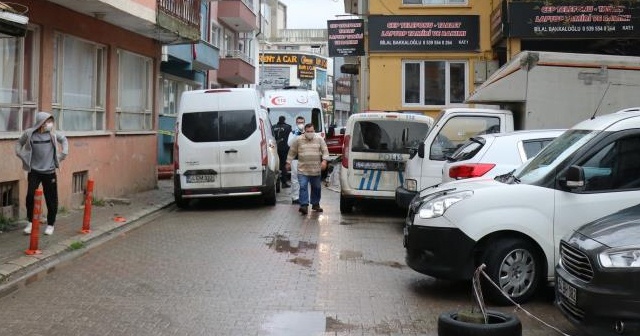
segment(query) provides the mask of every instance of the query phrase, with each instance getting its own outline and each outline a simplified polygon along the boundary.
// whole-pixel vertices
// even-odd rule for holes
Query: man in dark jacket
[[[287,188],[290,187],[289,181],[289,177],[285,168],[287,155],[289,150],[289,146],[287,142],[289,134],[293,131],[291,125],[287,124],[285,116],[280,116],[278,122],[273,127],[273,132],[275,137],[277,141],[277,148],[280,164],[281,179],[283,188]]]

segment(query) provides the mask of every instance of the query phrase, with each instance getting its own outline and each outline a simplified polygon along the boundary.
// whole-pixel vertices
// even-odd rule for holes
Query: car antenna
[[[591,118],[592,119],[594,119],[595,118],[598,111],[611,85],[610,81],[607,85],[607,87],[604,92],[598,103],[598,104]]]

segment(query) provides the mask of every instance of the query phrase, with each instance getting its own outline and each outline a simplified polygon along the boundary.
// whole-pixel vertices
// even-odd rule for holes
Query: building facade
[[[120,6],[114,6],[112,1],[12,0],[10,5],[24,8],[29,20],[24,36],[3,36],[0,40],[0,123],[0,156],[4,158],[0,164],[0,198],[3,218],[23,217],[27,182],[20,160],[14,155],[14,145],[23,131],[33,125],[36,111],[49,111],[55,116],[57,130],[64,133],[69,141],[69,155],[58,172],[59,203],[62,208],[76,207],[82,203],[87,180],[94,180],[94,194],[96,198],[118,196],[155,187],[157,183],[156,171],[157,153],[156,147],[160,90],[159,81],[163,45],[190,44],[199,41],[201,0],[184,0],[179,7],[174,0],[134,0]]]
[[[640,55],[639,33],[640,7],[637,2],[609,0],[576,2],[571,0],[533,1],[526,0],[496,1],[474,0],[392,0],[386,1],[344,0],[346,12],[366,21],[365,45],[366,55],[356,58],[359,73],[355,82],[360,109],[421,112],[435,117],[442,108],[464,106],[465,99],[496,70],[520,51],[529,50],[624,55]]]
[[[181,94],[185,91],[199,89],[229,87],[250,87],[255,85],[257,73],[256,69],[258,45],[256,35],[260,33],[258,14],[260,10],[259,0],[226,0],[224,1],[204,1],[200,4],[201,8],[199,39],[198,43],[164,46],[161,67],[161,84],[162,99],[159,111],[158,138],[157,146],[158,152],[159,177],[169,177],[172,173],[174,134],[175,122]]]

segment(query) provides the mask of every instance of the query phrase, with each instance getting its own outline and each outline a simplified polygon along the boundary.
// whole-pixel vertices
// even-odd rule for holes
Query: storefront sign
[[[560,38],[637,38],[640,33],[640,6],[638,2],[624,1],[586,1],[581,4],[567,1],[555,1],[551,4],[543,1],[535,2],[509,2],[509,16],[510,26],[509,33],[510,37],[539,38],[543,37]]]
[[[298,65],[298,78],[303,79],[314,79],[315,77],[315,73],[314,66],[312,65]]]
[[[328,25],[328,49],[330,57],[361,56],[365,55],[364,46],[364,20],[360,19],[355,19],[353,20],[333,20],[327,21]]]
[[[417,51],[474,51],[479,49],[479,15],[458,15],[436,16],[424,15],[402,16],[387,16],[371,15],[369,19],[369,51],[394,51],[398,52]]]
[[[507,19],[508,12],[507,5],[507,1],[503,1],[490,13],[490,38],[492,46],[494,46],[499,43],[508,36],[508,27],[509,27]]]
[[[312,55],[298,54],[280,53],[260,53],[259,58],[259,63],[262,64],[293,65],[309,65],[318,67],[323,69],[327,69],[327,62],[326,58],[321,57]]]

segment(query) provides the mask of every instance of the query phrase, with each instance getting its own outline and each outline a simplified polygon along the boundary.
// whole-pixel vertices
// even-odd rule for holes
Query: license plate
[[[572,303],[576,305],[576,292],[577,292],[576,288],[565,282],[562,278],[558,277],[558,280],[556,285],[559,293]]]
[[[187,183],[210,183],[215,182],[216,178],[216,175],[187,175],[186,178]]]

